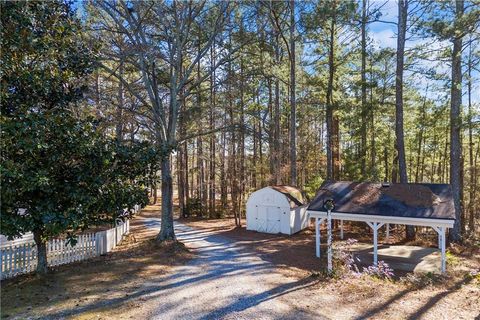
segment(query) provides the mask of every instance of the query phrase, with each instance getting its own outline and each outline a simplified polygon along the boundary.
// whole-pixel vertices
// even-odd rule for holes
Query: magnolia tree
[[[101,120],[88,117],[74,107],[82,97],[82,79],[92,71],[94,66],[94,53],[82,41],[80,25],[68,4],[55,2],[15,3],[2,3],[1,19],[2,25],[2,43],[1,130],[1,216],[0,221],[1,233],[11,238],[18,237],[27,232],[32,232],[38,249],[38,273],[47,273],[46,240],[63,234],[75,245],[75,233],[90,226],[113,221],[124,208],[132,208],[136,204],[145,205],[148,199],[143,182],[149,176],[149,165],[155,158],[155,152],[146,144],[131,141],[128,145],[120,145],[100,131],[97,122]]]
[[[32,114],[13,121],[5,119],[2,123],[2,176],[1,233],[11,238],[20,236],[27,232],[33,232],[38,254],[38,272],[43,273],[47,271],[47,263],[46,240],[61,235],[66,235],[71,244],[75,244],[75,232],[86,229],[90,226],[113,221],[124,208],[132,208],[136,204],[145,205],[148,199],[141,180],[147,175],[148,153],[142,145],[124,147],[118,146],[115,142],[104,139],[89,121],[77,119],[67,112],[48,114]]]

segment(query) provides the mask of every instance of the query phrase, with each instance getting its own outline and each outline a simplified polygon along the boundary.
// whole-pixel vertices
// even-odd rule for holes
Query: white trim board
[[[352,221],[371,222],[375,222],[395,224],[409,225],[418,226],[437,227],[441,227],[452,228],[454,224],[454,220],[446,219],[422,218],[407,217],[389,216],[370,215],[350,213],[345,213],[335,212],[331,212],[332,219],[345,220]],[[328,212],[307,210],[307,212],[310,218],[326,218]]]

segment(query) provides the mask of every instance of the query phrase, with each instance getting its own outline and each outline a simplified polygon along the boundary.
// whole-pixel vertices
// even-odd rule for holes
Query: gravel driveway
[[[178,267],[174,274],[166,277],[160,282],[145,282],[145,291],[149,293],[141,298],[148,307],[142,308],[138,316],[142,318],[159,319],[308,319],[319,319],[326,318],[312,310],[299,310],[297,299],[302,299],[302,295],[295,293],[314,284],[313,280],[300,280],[287,277],[278,273],[272,264],[263,260],[253,252],[239,246],[233,240],[214,234],[203,229],[195,229],[176,222],[175,228],[178,239],[195,252],[197,257],[184,266]],[[149,228],[160,228],[160,218],[146,218],[145,225]]]

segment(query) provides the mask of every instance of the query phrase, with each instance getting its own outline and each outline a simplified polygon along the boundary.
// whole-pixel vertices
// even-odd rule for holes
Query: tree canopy
[[[93,117],[89,106],[83,102],[83,95],[87,87],[86,77],[92,73],[96,64],[95,49],[88,47],[83,36],[83,27],[69,4],[57,2],[51,3],[34,2],[30,3],[7,2],[2,4],[2,79],[1,100],[2,104],[1,127],[1,212],[0,225],[2,233],[12,238],[32,231],[38,248],[38,271],[46,273],[47,267],[45,242],[52,237],[66,235],[73,246],[76,232],[101,223],[111,223],[125,208],[130,209],[136,204],[145,205],[148,201],[145,184],[150,172],[150,163],[155,162],[156,152],[149,144],[133,141],[128,144],[119,144],[102,130],[102,117]]]

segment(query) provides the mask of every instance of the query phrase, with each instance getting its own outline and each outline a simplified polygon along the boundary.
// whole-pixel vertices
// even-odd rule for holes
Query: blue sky
[[[396,49],[396,32],[397,26],[389,23],[377,22],[369,24],[369,34],[376,46],[383,48],[388,47]],[[398,2],[394,0],[384,1],[374,0],[373,5],[380,5],[385,4],[381,9],[382,16],[381,20],[397,23],[398,15]],[[472,103],[477,105],[477,109],[479,108],[478,104],[480,101],[480,83],[478,83],[480,76],[478,72],[473,72],[474,83],[472,93]],[[420,64],[424,66],[434,67],[439,72],[446,72],[450,75],[450,65],[445,63],[426,61],[420,61]],[[419,87],[424,87],[429,83],[430,88],[434,88],[434,83],[426,78],[418,75],[414,75]],[[418,39],[408,40],[406,44],[406,49],[412,48],[427,41],[427,40]],[[440,48],[450,46],[453,45],[447,41],[435,41],[429,45]],[[450,94],[450,92],[444,92],[432,91],[428,97],[432,99],[436,97]],[[463,104],[467,105],[466,90],[466,86],[463,86],[464,92]],[[409,76],[408,71],[405,76]],[[429,43],[433,41],[430,38]]]

